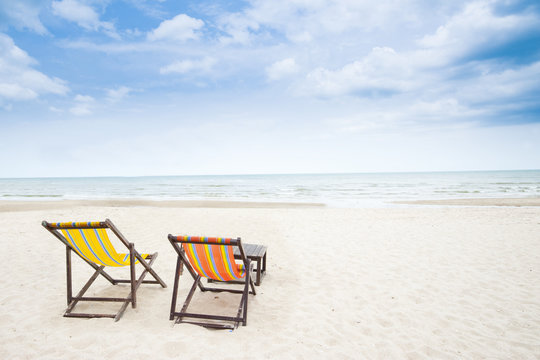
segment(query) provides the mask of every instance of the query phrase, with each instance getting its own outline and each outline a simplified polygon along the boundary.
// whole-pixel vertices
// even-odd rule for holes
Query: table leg
[[[260,285],[261,277],[261,258],[258,258],[257,261],[257,274],[256,281],[255,285],[259,286]]]

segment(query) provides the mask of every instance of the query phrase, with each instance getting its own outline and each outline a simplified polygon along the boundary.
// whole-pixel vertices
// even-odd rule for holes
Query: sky
[[[223,1],[107,0],[0,0],[0,177],[103,176],[434,171],[540,169],[540,5],[539,1],[499,0],[271,0]]]

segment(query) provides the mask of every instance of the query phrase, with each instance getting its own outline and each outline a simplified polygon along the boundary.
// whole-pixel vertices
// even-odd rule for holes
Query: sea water
[[[123,199],[172,200],[209,200],[299,202],[315,202],[338,206],[355,206],[391,204],[395,201],[470,198],[495,198],[540,197],[540,170],[521,171],[434,172],[400,173],[317,174],[230,175],[121,177],[42,178],[8,178],[0,179],[0,200]]]

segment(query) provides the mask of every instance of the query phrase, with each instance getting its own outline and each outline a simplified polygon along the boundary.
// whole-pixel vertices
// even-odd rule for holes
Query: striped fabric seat
[[[93,263],[100,265],[115,267],[129,266],[130,262],[129,253],[123,254],[117,252],[109,239],[107,232],[105,228],[100,228],[100,222],[89,222],[87,223],[52,223],[51,227],[59,229],[72,247],[80,256]],[[149,254],[140,254],[145,260]],[[80,228],[85,226],[93,228]],[[140,261],[136,260],[135,265]]]
[[[187,236],[182,236],[177,239],[197,243],[182,243],[182,246],[189,261],[195,271],[202,277],[220,281],[228,281],[237,280],[245,278],[245,270],[243,264],[237,264],[234,258],[233,246],[224,246],[219,244],[230,244],[232,239],[228,238],[215,238]]]
[[[51,228],[55,228],[59,229],[60,228],[91,227],[98,227],[105,228],[108,226],[103,222],[60,222],[56,223],[50,223],[47,225]]]

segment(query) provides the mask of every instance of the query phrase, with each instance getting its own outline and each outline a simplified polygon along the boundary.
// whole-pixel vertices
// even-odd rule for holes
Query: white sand
[[[99,359],[103,358],[118,359],[249,359],[253,358],[307,359],[320,358],[347,359],[540,359],[540,207],[424,207],[373,209],[340,209],[320,207],[175,207],[139,206],[135,202],[128,205],[71,203],[67,205],[11,206],[6,202],[0,209],[0,247],[5,265],[0,282],[0,359]],[[176,255],[166,238],[168,233],[202,235],[241,236],[244,242],[268,244],[268,274],[249,303],[248,326],[232,331],[214,331],[187,324],[174,325],[168,320]],[[165,289],[150,285],[140,286],[137,309],[128,308],[119,323],[109,319],[74,319],[61,317],[65,308],[65,251],[63,245],[39,225],[42,220],[55,221],[102,220],[109,217],[140,251],[160,251],[154,267],[170,287]],[[193,298],[213,311],[225,306],[234,313],[236,304],[220,293],[217,301],[213,297]],[[99,279],[91,289],[93,294],[123,296],[129,291],[126,285],[114,287]],[[74,281],[79,287],[91,274],[91,268],[74,256]],[[191,283],[190,276],[181,277],[181,303]]]

